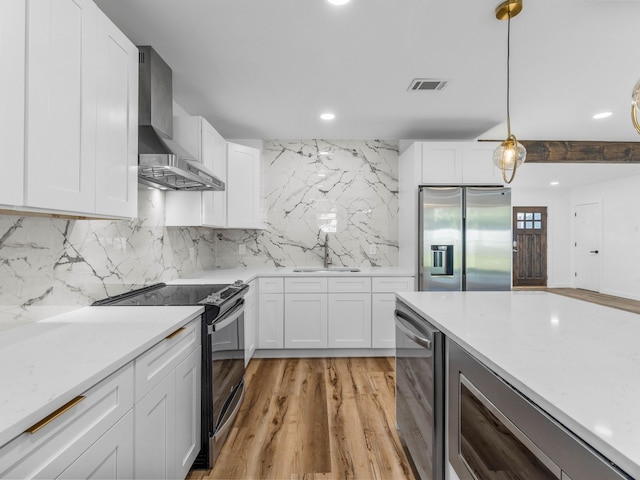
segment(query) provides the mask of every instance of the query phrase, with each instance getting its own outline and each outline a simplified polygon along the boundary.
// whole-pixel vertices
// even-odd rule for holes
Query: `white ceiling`
[[[340,8],[321,0],[96,0],[99,6],[137,45],[152,45],[174,70],[174,99],[191,114],[205,116],[225,138],[440,139],[502,138],[506,136],[505,117],[507,24],[494,18],[497,0],[354,0]],[[590,0],[525,0],[523,12],[512,21],[511,98],[512,128],[519,139],[640,141],[629,119],[631,89],[640,76],[640,51],[638,39],[639,1]],[[415,76],[448,80],[447,88],[436,92],[410,92],[406,89]],[[613,112],[613,117],[595,122],[590,116],[605,109]],[[331,109],[337,117],[331,124],[321,121],[318,114]]]

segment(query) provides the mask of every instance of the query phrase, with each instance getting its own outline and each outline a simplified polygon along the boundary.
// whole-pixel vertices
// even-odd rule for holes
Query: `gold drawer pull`
[[[61,407],[46,417],[27,429],[25,433],[33,434],[69,410],[80,402],[86,398],[83,396],[77,396],[66,404]]]
[[[187,328],[185,327],[181,327],[166,337],[167,340],[169,340],[173,338],[179,334]]]

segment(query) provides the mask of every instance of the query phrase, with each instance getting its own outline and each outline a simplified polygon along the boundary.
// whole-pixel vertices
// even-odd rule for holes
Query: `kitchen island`
[[[630,313],[545,292],[531,291],[507,292],[401,292],[396,296],[436,326],[449,338],[537,405],[541,409],[629,475],[640,479],[640,349],[637,342],[640,337],[640,316]]]

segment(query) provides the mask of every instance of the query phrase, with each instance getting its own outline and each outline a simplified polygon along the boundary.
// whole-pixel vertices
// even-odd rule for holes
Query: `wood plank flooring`
[[[414,480],[413,475],[397,436],[395,426],[394,358],[370,358],[253,359],[246,372],[247,392],[236,420],[213,471],[193,470],[188,479],[247,480],[267,479],[298,480],[373,479]]]
[[[634,313],[640,314],[640,302],[635,300],[609,295],[599,293],[586,290],[570,288],[550,288],[544,290],[553,293],[581,300],[627,311]]]

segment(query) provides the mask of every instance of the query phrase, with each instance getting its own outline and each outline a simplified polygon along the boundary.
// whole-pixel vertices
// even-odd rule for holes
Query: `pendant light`
[[[525,161],[526,155],[526,150],[523,145],[519,143],[511,131],[510,116],[510,41],[511,19],[519,14],[522,9],[522,0],[506,0],[496,7],[496,18],[499,20],[507,20],[507,128],[507,139],[502,142],[496,149],[493,156],[494,164],[501,169],[504,182],[508,184],[513,181],[517,168]],[[509,178],[507,178],[507,172],[511,172]]]
[[[640,123],[637,115],[640,108],[640,79],[634,87],[632,93],[632,100],[631,115],[633,124],[636,130],[640,133]]]

